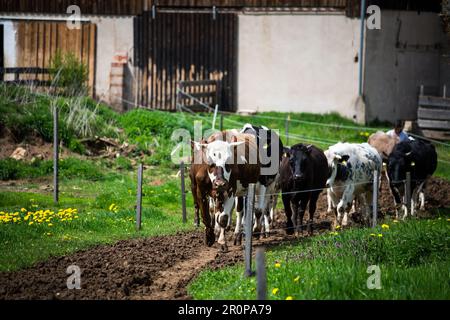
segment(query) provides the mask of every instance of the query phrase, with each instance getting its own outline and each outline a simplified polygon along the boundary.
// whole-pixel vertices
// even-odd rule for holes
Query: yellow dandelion
[[[275,295],[279,292],[279,288],[273,288],[272,290],[272,294]]]
[[[369,235],[375,237],[376,235],[377,234],[372,233]]]
[[[278,262],[276,262],[274,266],[276,267],[274,268],[280,268],[281,266],[282,265]]]
[[[48,226],[51,227],[54,225],[51,223],[49,223]]]
[[[389,225],[385,224],[382,224],[381,228],[382,226],[382,229],[389,229]]]
[[[30,225],[34,224],[34,222],[32,221],[30,221],[29,224]]]
[[[337,230],[341,228],[342,227],[338,225],[338,227],[337,225],[335,229]]]
[[[294,283],[298,283],[300,279],[300,276],[296,276],[298,277],[294,278],[293,282],[294,280]]]
[[[383,234],[378,234],[378,237],[383,237]]]
[[[26,212],[27,210],[25,208],[21,208],[21,212]]]
[[[115,205],[113,202],[109,207],[109,210],[112,211]]]
[[[293,300],[293,297],[291,296],[287,296],[285,300]]]

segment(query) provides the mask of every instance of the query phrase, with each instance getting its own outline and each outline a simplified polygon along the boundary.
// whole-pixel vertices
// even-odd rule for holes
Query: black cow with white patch
[[[388,174],[390,187],[396,204],[396,218],[400,216],[398,211],[402,206],[404,211],[403,220],[407,217],[409,212],[414,217],[418,195],[420,199],[420,210],[424,210],[425,202],[424,189],[429,178],[435,171],[437,167],[437,154],[434,146],[430,143],[420,140],[408,140],[397,144],[388,158]],[[407,172],[411,173],[411,208],[407,208],[404,200],[402,204],[402,197],[405,201],[405,182]]]
[[[282,198],[287,218],[287,233],[290,234],[301,231],[305,211],[309,203],[309,218],[307,226],[308,233],[312,235],[312,224],[318,198],[320,194],[325,187],[328,176],[328,165],[326,156],[322,150],[312,145],[297,144],[289,148],[285,148],[285,156],[282,161],[280,171],[280,181],[282,192]],[[315,190],[306,192],[305,190]]]

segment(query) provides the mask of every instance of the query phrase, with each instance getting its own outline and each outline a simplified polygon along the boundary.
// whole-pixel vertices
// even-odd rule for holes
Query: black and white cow
[[[255,209],[255,221],[253,229],[254,232],[263,232],[267,235],[270,231],[270,225],[274,218],[274,212],[277,202],[278,194],[280,190],[279,177],[279,169],[283,151],[283,143],[276,132],[264,126],[256,126],[246,123],[240,132],[255,135],[257,143],[261,165],[261,173],[258,182],[255,199],[256,204]]]
[[[285,156],[282,161],[280,169],[280,181],[282,192],[282,197],[287,219],[286,231],[288,234],[297,233],[302,229],[304,213],[309,203],[309,218],[307,228],[309,234],[312,234],[312,228],[313,218],[316,208],[316,204],[319,196],[325,187],[328,176],[328,168],[327,159],[322,150],[312,145],[297,144],[289,148],[285,148]]]
[[[401,142],[396,145],[388,158],[388,173],[390,186],[396,205],[396,217],[399,218],[399,210],[402,206],[404,211],[403,219],[407,218],[409,210],[413,217],[418,195],[420,199],[420,209],[423,210],[425,205],[424,189],[427,181],[437,168],[437,154],[435,148],[432,144],[417,139],[413,141],[410,140]],[[407,208],[404,202],[405,188],[404,180],[405,181],[407,172],[411,172],[411,208]]]
[[[346,226],[348,222],[348,215],[354,200],[358,200],[359,204],[364,207],[365,220],[369,223],[370,217],[370,208],[368,204],[372,204],[374,171],[377,170],[379,175],[380,173],[382,166],[382,160],[376,149],[366,143],[357,144],[351,143],[337,143],[325,151],[330,172],[330,176],[327,183],[328,212],[334,209],[336,216],[336,223]]]

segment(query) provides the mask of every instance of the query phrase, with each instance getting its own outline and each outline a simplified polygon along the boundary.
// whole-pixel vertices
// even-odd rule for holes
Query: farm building
[[[0,0],[0,67],[34,67],[47,68],[57,50],[73,52],[89,66],[89,83],[93,97],[115,106],[119,110],[125,110],[136,105],[165,110],[176,110],[177,98],[183,103],[190,99],[177,96],[177,90],[182,84],[188,93],[212,105],[218,104],[221,110],[244,112],[253,111],[336,112],[360,122],[376,120],[391,121],[398,118],[414,121],[417,117],[419,89],[421,85],[440,95],[445,84],[450,89],[450,48],[441,15],[442,7],[440,0],[427,1],[419,4],[414,1],[366,1],[366,5],[378,5],[381,9],[381,29],[361,29],[360,14],[361,0],[267,0],[263,1],[247,0],[229,1],[207,0],[198,1],[176,0],[120,0],[24,1]],[[66,20],[72,14],[66,10],[71,5],[78,5],[81,11],[81,28],[69,30]],[[363,42],[363,54],[360,58],[361,33]],[[361,92],[365,103],[358,103]]]

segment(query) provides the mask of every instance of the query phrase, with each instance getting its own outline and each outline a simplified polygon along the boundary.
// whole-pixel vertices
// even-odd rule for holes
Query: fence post
[[[215,128],[216,121],[218,110],[218,105],[216,104],[213,117],[212,129],[214,130]]]
[[[142,190],[143,170],[143,165],[141,162],[138,167],[138,173],[137,192],[137,196],[136,217],[136,227],[138,231],[141,229],[142,206]]]
[[[406,172],[406,176],[405,195],[405,200],[407,211],[411,212],[411,174],[410,172]]]
[[[373,210],[372,227],[375,228],[377,224],[377,220],[378,202],[378,183],[379,181],[378,172],[379,174],[378,170],[374,170],[373,193],[373,206],[372,204]]]
[[[290,115],[287,115],[285,122],[285,131],[286,141],[286,145],[289,146],[289,127]]]
[[[257,288],[257,300],[266,300],[267,285],[266,280],[265,258],[264,250],[265,249],[260,247],[256,249],[256,266]]]
[[[185,168],[184,163],[182,160],[180,163],[181,187],[181,191],[182,207],[182,219],[183,223],[186,223],[187,222],[186,211],[186,203],[185,184],[185,178],[184,174]]]
[[[446,98],[446,86],[444,83],[443,90],[443,98]]]
[[[420,96],[423,96],[424,94],[424,85],[420,85]]]
[[[253,275],[251,266],[252,258],[252,242],[253,212],[255,189],[255,184],[249,184],[245,207],[245,276],[249,277]]]
[[[223,131],[223,119],[224,121],[223,117],[224,118],[223,114],[220,114],[220,118],[219,129],[221,131]]]
[[[53,193],[54,191],[54,202],[56,205],[59,201],[59,179],[58,175],[59,167],[59,154],[58,123],[58,108],[56,104],[55,104],[53,108],[53,169],[54,175],[53,180],[54,188]]]

